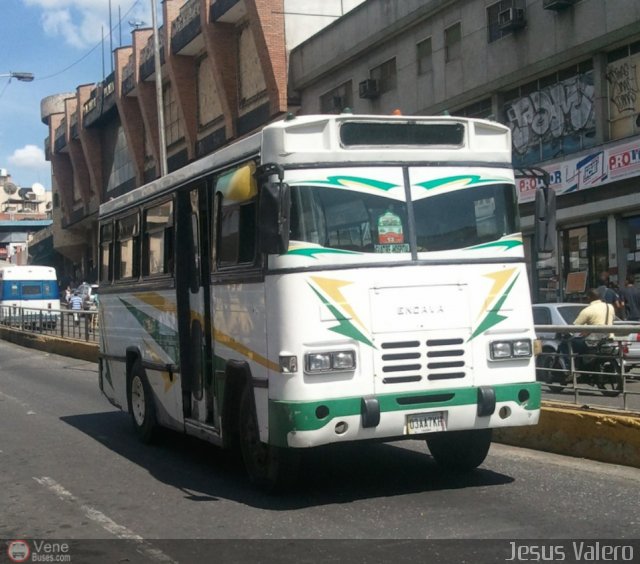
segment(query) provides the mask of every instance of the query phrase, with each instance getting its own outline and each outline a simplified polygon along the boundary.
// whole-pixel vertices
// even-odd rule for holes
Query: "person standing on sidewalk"
[[[83,305],[83,300],[78,291],[76,290],[71,297],[69,302],[69,306],[73,313],[74,324],[79,326],[79,321],[80,311],[82,311]]]
[[[626,319],[632,321],[640,321],[640,290],[634,284],[634,275],[628,275],[626,279],[626,286],[620,290],[620,294],[623,300],[625,305]]]

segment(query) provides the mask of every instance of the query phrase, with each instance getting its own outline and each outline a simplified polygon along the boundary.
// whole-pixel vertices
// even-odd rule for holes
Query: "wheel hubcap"
[[[142,382],[138,376],[134,376],[132,383],[132,387],[131,402],[133,415],[137,425],[141,426],[144,422],[145,412],[145,401],[144,390]]]

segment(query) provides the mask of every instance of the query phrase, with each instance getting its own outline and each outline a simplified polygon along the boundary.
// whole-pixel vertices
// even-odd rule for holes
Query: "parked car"
[[[541,303],[533,305],[532,309],[533,313],[534,325],[572,325],[580,312],[587,304],[573,303]],[[625,321],[616,317],[613,324],[638,325],[638,331],[623,337],[616,337],[623,341],[623,360],[626,371],[640,367],[640,322]],[[537,332],[537,338],[542,341],[542,351],[547,354],[556,352],[560,341],[554,332]]]

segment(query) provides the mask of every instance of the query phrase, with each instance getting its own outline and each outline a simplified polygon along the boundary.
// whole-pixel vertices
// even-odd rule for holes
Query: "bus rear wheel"
[[[492,433],[492,429],[479,429],[475,430],[451,431],[436,434],[426,439],[427,445],[437,464],[448,470],[459,472],[466,472],[474,469],[484,462],[490,448]]]
[[[251,482],[262,490],[273,492],[284,489],[293,484],[299,463],[299,454],[292,449],[281,448],[261,442],[257,420],[253,395],[249,386],[245,386],[241,395],[239,414],[239,439],[243,462]]]
[[[133,364],[131,369],[129,381],[128,392],[129,408],[131,413],[133,426],[138,436],[144,443],[148,443],[152,442],[155,436],[157,428],[157,422],[153,395],[144,369],[139,358]]]

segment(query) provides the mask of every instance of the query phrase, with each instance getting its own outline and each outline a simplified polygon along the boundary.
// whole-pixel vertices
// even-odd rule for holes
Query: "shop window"
[[[621,229],[621,234],[624,250],[624,258],[621,259],[626,261],[626,275],[633,275],[636,279],[635,284],[640,288],[640,216],[632,216],[634,217],[623,218],[620,223]]]

